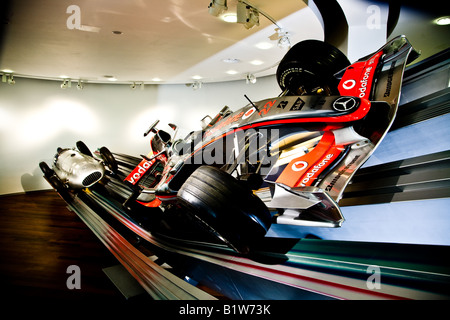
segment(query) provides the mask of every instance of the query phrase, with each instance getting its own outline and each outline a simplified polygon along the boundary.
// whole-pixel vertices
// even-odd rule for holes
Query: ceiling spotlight
[[[10,85],[14,85],[15,83],[15,81],[12,74],[9,75],[8,84]]]
[[[277,44],[279,48],[286,49],[290,48],[291,46],[290,40],[288,32],[283,29],[283,28],[280,27],[275,29],[275,33],[273,34],[269,37],[270,40],[277,41],[278,39],[278,43]]]
[[[245,28],[249,29],[257,25],[259,26],[259,13],[257,9],[243,2],[239,1],[237,5],[237,22],[242,24],[246,27]]]
[[[260,60],[256,59],[251,61],[250,60],[250,64],[257,66],[264,64],[264,62]]]
[[[136,89],[136,84],[134,81],[130,86],[130,87],[132,90]]]
[[[221,60],[223,61],[221,62],[232,64],[239,63],[240,61],[239,59],[235,58],[226,58]]]
[[[62,84],[61,85],[61,89],[65,89],[69,87],[69,88],[71,87],[71,83],[70,79],[64,79]]]
[[[220,18],[224,21],[228,23],[236,23],[237,21],[237,17],[236,13],[228,13],[221,15],[221,17]]]
[[[218,16],[228,9],[227,4],[227,0],[211,0],[211,1],[208,7],[209,11],[209,15],[210,14],[214,16]]]
[[[443,16],[445,17],[436,18],[438,19],[434,20],[435,24],[442,26],[449,25],[450,23],[450,16]]]
[[[202,88],[202,82],[200,81],[194,81],[196,82],[192,83],[191,87],[193,90],[197,90]]]
[[[286,49],[290,48],[291,46],[290,40],[288,36],[286,35],[285,35],[278,40],[278,44],[277,44],[279,48]]]
[[[116,79],[113,75],[104,75],[103,77],[107,79],[109,81],[113,82],[117,81],[117,77]]]
[[[81,80],[79,78],[78,82],[77,87],[78,90],[82,90],[84,87]]]
[[[248,73],[246,76],[246,84],[255,84],[257,80],[254,74]]]
[[[275,46],[272,43],[268,42],[260,42],[256,44],[255,47],[262,50],[267,50],[272,48]]]

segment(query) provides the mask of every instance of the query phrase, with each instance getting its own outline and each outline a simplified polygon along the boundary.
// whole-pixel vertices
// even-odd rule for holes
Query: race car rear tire
[[[92,153],[83,141],[77,141],[76,144],[77,149],[83,154],[88,156],[93,157]]]
[[[99,151],[101,156],[103,159],[105,164],[113,173],[117,173],[118,169],[118,165],[116,160],[115,158],[108,148],[105,147],[101,147]]]
[[[288,90],[288,95],[309,94],[314,94],[313,89],[318,87],[327,89],[329,94],[338,94],[337,88],[338,82],[333,75],[338,72],[349,66],[350,63],[346,56],[338,49],[331,45],[322,41],[314,40],[306,40],[296,44],[288,51],[279,64],[276,74],[277,80],[280,87],[283,91]],[[306,91],[301,93],[297,91],[302,86]]]
[[[254,243],[264,237],[271,225],[271,216],[268,209],[263,202],[241,183],[229,174],[217,168],[210,166],[201,166],[187,179],[178,192],[178,201],[195,220],[202,226],[233,249],[241,253],[248,253]]]
[[[53,170],[50,168],[46,162],[43,161],[39,163],[39,166],[44,175],[49,183],[58,193],[62,193],[66,192],[66,189],[64,185],[60,179],[55,175]]]
[[[50,178],[54,173],[55,172],[51,169],[50,168],[46,162],[43,161],[39,163],[39,166],[41,170],[46,178]]]

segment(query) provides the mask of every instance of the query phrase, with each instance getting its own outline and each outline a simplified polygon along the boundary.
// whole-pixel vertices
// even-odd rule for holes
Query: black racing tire
[[[54,171],[50,168],[46,162],[43,161],[39,163],[39,166],[41,170],[46,178],[49,178],[54,175]]]
[[[346,56],[340,50],[329,44],[322,41],[314,40],[306,40],[296,44],[288,51],[279,64],[276,74],[277,80],[280,87],[283,91],[288,90],[288,95],[297,95],[301,93],[297,90],[301,87],[305,88],[302,94],[314,94],[313,89],[318,87],[327,89],[329,94],[338,94],[337,87],[339,82],[333,75],[338,72],[349,66],[350,63]]]
[[[103,159],[105,164],[113,173],[117,173],[118,171],[118,166],[117,162],[115,158],[108,148],[104,147],[101,147],[99,151],[101,156]]]
[[[264,237],[271,225],[271,214],[263,202],[241,183],[229,174],[217,168],[210,166],[201,166],[187,179],[178,192],[178,201],[192,217],[210,232],[233,249],[241,253],[248,253],[252,245]]]
[[[55,175],[51,176],[48,180],[50,184],[57,192],[62,193],[67,191],[64,185],[59,178]]]
[[[77,149],[83,154],[88,156],[93,157],[92,153],[83,141],[77,141],[76,144]]]

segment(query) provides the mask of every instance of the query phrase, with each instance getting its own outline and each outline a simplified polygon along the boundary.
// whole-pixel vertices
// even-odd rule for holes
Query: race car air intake
[[[98,181],[102,176],[102,173],[98,171],[95,171],[87,176],[82,182],[83,186],[87,187]]]

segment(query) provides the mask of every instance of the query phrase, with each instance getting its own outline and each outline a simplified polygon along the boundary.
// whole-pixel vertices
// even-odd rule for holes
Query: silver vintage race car
[[[75,148],[58,148],[51,169],[46,162],[40,162],[39,165],[45,177],[53,188],[59,191],[63,191],[68,189],[75,190],[91,187],[103,178],[107,169],[113,172],[117,172],[117,165],[110,151],[105,147],[100,148],[99,152],[100,158],[94,156],[86,145],[82,141],[78,141]]]

